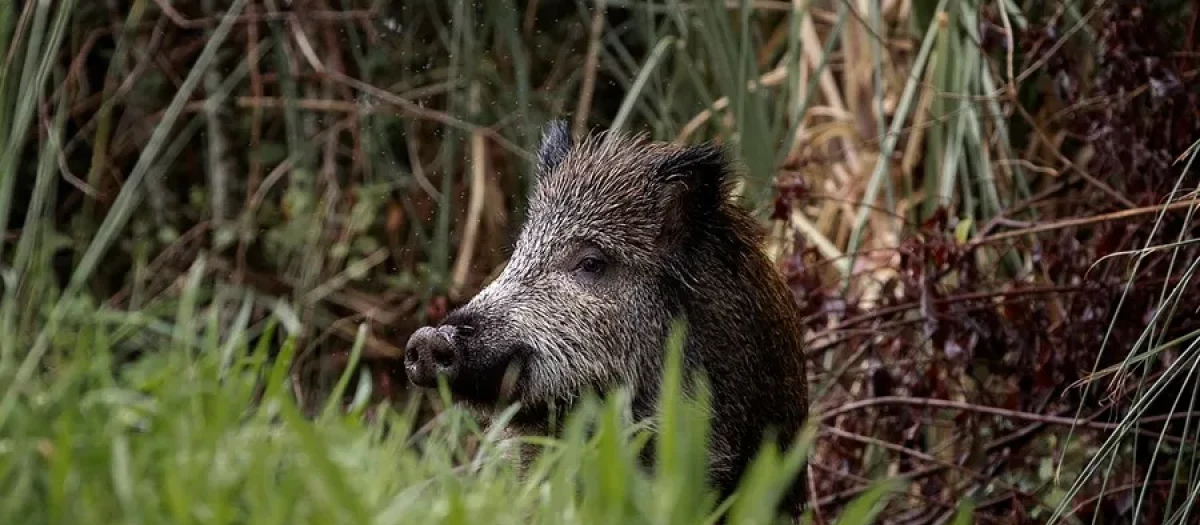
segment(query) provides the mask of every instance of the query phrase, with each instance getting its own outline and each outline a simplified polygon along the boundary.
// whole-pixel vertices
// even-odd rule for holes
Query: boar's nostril
[[[408,377],[415,385],[423,387],[432,387],[437,385],[437,376],[442,376],[451,381],[457,372],[457,345],[432,327],[423,327],[412,334],[405,348],[405,364]]]

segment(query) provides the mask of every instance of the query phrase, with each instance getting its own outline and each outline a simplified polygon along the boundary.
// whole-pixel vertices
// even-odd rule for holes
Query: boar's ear
[[[663,183],[668,185],[670,195],[678,201],[673,204],[685,214],[715,210],[726,197],[729,168],[725,150],[712,142],[699,145],[680,149],[667,154],[658,164],[657,173]]]
[[[536,178],[540,179],[552,173],[569,153],[573,145],[573,140],[570,134],[567,124],[564,120],[559,119],[547,123],[542,130],[541,141],[537,154]]]
[[[711,143],[679,149],[666,154],[657,164],[655,171],[659,181],[665,186],[665,210],[663,240],[667,245],[676,245],[689,237],[689,225],[707,225],[706,217],[717,212],[728,195],[729,167],[726,153],[722,147]]]

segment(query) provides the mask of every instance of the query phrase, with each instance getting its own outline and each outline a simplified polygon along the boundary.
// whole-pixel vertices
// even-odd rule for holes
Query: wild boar
[[[607,132],[589,135],[576,143],[563,122],[553,122],[544,128],[526,219],[504,271],[465,305],[450,313],[438,324],[414,331],[406,346],[405,364],[408,377],[417,386],[434,387],[443,376],[456,399],[487,414],[502,400],[520,401],[522,408],[510,425],[519,433],[543,433],[551,416],[561,416],[584,391],[605,392],[618,384],[630,390],[635,418],[654,415],[668,335],[673,319],[685,320],[684,368],[704,374],[711,395],[710,481],[721,497],[729,496],[771,429],[782,449],[792,442],[807,418],[807,386],[799,310],[791,290],[763,249],[759,223],[731,197],[734,171],[723,148],[710,144],[683,146],[651,142],[646,137]],[[781,510],[794,514],[803,509],[807,479],[800,473]]]

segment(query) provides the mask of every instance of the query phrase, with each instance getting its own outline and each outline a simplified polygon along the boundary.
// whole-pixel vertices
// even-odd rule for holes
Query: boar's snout
[[[452,325],[443,325],[438,327],[427,326],[418,329],[411,336],[405,348],[405,363],[407,376],[412,383],[418,386],[427,388],[436,387],[439,375],[452,383],[458,375],[462,359],[459,350],[461,346],[457,338],[458,328]]]
[[[436,388],[440,377],[444,379],[452,394],[465,402],[490,404],[517,394],[522,370],[532,350],[523,340],[505,315],[489,308],[486,313],[481,313],[478,306],[451,311],[437,326],[425,326],[413,332],[405,346],[404,357],[406,373],[409,381],[419,388]]]

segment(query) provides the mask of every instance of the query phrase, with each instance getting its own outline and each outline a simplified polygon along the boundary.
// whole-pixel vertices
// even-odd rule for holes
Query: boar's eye
[[[598,277],[603,273],[607,266],[607,261],[603,253],[595,249],[588,249],[581,253],[577,259],[573,269],[575,274],[591,278]]]
[[[605,262],[601,259],[593,257],[586,257],[580,261],[579,270],[586,273],[595,274],[601,273],[604,268]]]

